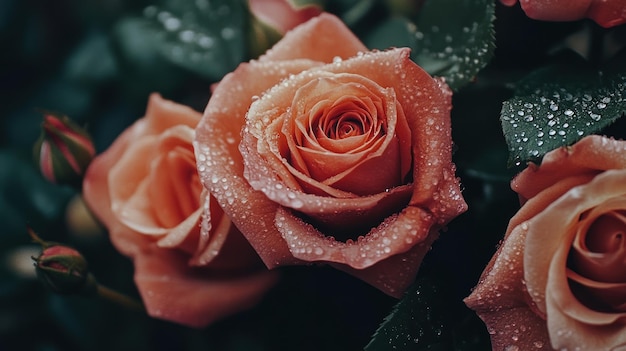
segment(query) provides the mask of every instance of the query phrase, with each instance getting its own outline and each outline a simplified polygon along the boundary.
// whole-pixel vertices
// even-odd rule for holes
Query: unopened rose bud
[[[97,285],[95,281],[88,271],[87,263],[84,257],[75,249],[61,245],[54,245],[46,247],[38,257],[34,258],[37,275],[40,280],[49,288],[53,291],[60,294],[78,294],[91,295],[96,293]]]
[[[57,184],[62,184],[79,185],[87,167],[95,155],[95,148],[91,139],[85,130],[76,125],[67,116],[57,116],[46,112],[42,126],[42,133],[38,141],[35,146],[35,155],[41,171],[44,177],[50,181]]]
[[[286,32],[316,16],[323,12],[321,4],[314,0],[308,1],[280,0],[249,0],[248,4],[251,16],[250,36],[250,50],[253,57],[256,57],[264,52],[279,40]]]
[[[99,284],[93,275],[89,272],[87,262],[81,253],[70,247],[55,243],[45,241],[38,236],[31,228],[28,228],[28,232],[33,241],[41,245],[43,250],[38,257],[31,257],[35,262],[35,268],[38,278],[46,286],[54,292],[60,294],[76,294],[86,296],[98,296],[119,304],[129,308],[145,311],[143,304],[119,292],[111,289]]]

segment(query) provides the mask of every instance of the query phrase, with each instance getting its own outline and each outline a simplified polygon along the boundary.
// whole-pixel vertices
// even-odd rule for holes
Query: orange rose
[[[550,345],[557,350],[616,350],[626,344],[626,142],[598,136],[588,136],[571,147],[558,149],[546,154],[540,166],[530,166],[513,180],[512,187],[519,194],[523,206],[511,220],[502,244],[482,275],[479,284],[465,302],[481,316],[490,331],[494,350],[503,350],[510,345],[518,346],[518,350],[531,350]]]
[[[616,26],[626,22],[626,2],[623,0],[520,0],[521,6],[527,16],[533,19],[548,21],[573,21],[585,18],[589,18],[606,28]],[[511,6],[516,4],[518,0],[500,0],[504,5]]]
[[[324,13],[290,32],[260,59],[241,65],[221,81],[210,100],[197,130],[196,155],[202,180],[269,267],[316,262],[329,263],[362,279],[393,296],[400,296],[414,278],[421,260],[442,227],[450,220],[466,209],[451,161],[450,119],[451,93],[443,82],[434,79],[409,59],[409,49],[395,49],[383,52],[369,52],[339,19]]]
[[[215,201],[202,186],[198,176],[192,143],[200,114],[189,108],[164,99],[154,93],[150,98],[145,117],[139,120],[120,135],[108,150],[95,158],[88,169],[83,186],[84,197],[88,205],[109,230],[112,242],[120,252],[133,258],[135,269],[135,281],[149,314],[156,317],[196,327],[204,326],[220,318],[253,305],[275,282],[274,274],[263,269],[261,261]]]

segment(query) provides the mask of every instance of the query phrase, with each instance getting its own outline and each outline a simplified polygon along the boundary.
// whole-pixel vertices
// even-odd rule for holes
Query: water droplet
[[[556,105],[552,100],[549,107],[552,111],[557,111],[558,109],[558,105]]]
[[[144,9],[143,13],[145,17],[149,18],[153,17],[157,14],[158,10],[156,6],[150,5],[152,6],[148,6]]]
[[[208,36],[204,35],[200,35],[197,39],[197,42],[200,47],[207,49],[213,46],[215,41],[214,39]]]
[[[184,42],[188,43],[193,41],[195,36],[195,34],[193,31],[189,30],[184,30],[179,33],[179,39]]]
[[[221,31],[221,35],[224,40],[229,40],[233,38],[234,38],[236,33],[234,29],[229,27],[224,27]]]
[[[178,30],[181,26],[181,22],[178,18],[174,17],[168,17],[164,22],[164,26],[166,30],[173,31],[174,31]]]
[[[564,114],[567,116],[573,116],[574,114],[574,112],[572,110],[568,109],[564,111]]]

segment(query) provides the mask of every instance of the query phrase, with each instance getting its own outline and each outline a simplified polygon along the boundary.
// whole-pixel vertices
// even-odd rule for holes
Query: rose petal
[[[522,199],[528,199],[534,196],[539,192],[562,179],[579,175],[595,175],[605,170],[626,168],[626,145],[622,142],[595,135],[591,135],[582,139],[572,146],[565,148],[560,148],[546,154],[543,159],[540,167],[528,167],[514,178],[512,185],[513,190],[519,194]]]
[[[298,59],[302,58],[316,61],[330,63],[336,57],[345,59],[354,56],[359,52],[363,52],[369,50],[360,41],[345,25],[341,20],[336,17],[326,13],[322,13],[319,17],[314,18],[290,31],[275,45],[258,59],[261,61],[277,61]]]
[[[596,0],[591,5],[587,12],[587,17],[591,18],[600,25],[606,28],[608,28],[626,23],[626,12],[625,7],[626,5],[623,0],[604,0],[600,1]]]
[[[606,28],[612,27],[626,22],[626,15],[623,0],[523,0],[519,2],[528,17],[539,20],[554,21],[575,21],[586,17],[592,19],[602,26]],[[500,0],[505,6],[512,6],[516,4],[518,0]]]
[[[525,291],[523,267],[523,253],[528,227],[524,225],[520,225],[513,228],[494,256],[481,276],[478,284],[469,296],[464,299],[465,304],[476,312],[485,323],[490,335],[493,350],[501,350],[514,349],[516,345],[519,350],[531,350],[549,345],[550,341],[544,319],[540,317],[542,313],[537,313],[532,301]]]
[[[582,302],[584,305],[593,310],[607,312],[626,312],[626,282],[616,283],[611,283],[601,282],[584,277],[568,268],[566,275],[570,282],[570,287],[576,299]]]
[[[626,226],[626,216],[620,212],[626,209],[626,199],[622,197],[617,197],[601,204],[588,211],[580,221],[574,242],[568,258],[568,265],[578,273],[598,281],[607,282],[626,282],[626,244],[624,238]]]
[[[197,178],[197,172],[191,144],[194,136],[194,129],[181,125],[170,128],[159,137],[145,137],[130,145],[127,150],[109,172],[109,182],[115,186],[110,185],[113,211],[117,213],[124,223],[133,229],[143,233],[155,235],[162,235],[182,221],[199,207],[198,198],[202,188]],[[160,189],[179,186],[178,191],[164,192]],[[185,150],[175,151],[177,142],[185,144]],[[169,144],[163,151],[163,144]],[[154,203],[162,204],[155,208]],[[155,167],[166,167],[160,170]],[[170,163],[177,162],[175,166]]]
[[[520,2],[522,8],[528,17],[539,20],[558,21],[572,21],[584,18],[588,9],[595,0],[522,0]]]
[[[252,98],[280,81],[285,74],[296,73],[319,64],[308,60],[294,60],[281,63],[280,68],[274,63],[253,62],[241,65],[222,80],[209,101],[204,117],[197,127],[195,145],[197,163],[202,182],[209,190],[242,233],[255,233],[255,240],[249,240],[267,266],[271,268],[281,263],[295,263],[299,261],[290,254],[286,244],[276,233],[273,224],[277,204],[270,201],[261,193],[253,190],[243,177],[243,162],[237,143],[242,128],[245,123],[245,115]],[[248,214],[254,214],[253,222],[248,218]]]
[[[247,276],[225,277],[216,276],[202,270],[193,270],[187,264],[187,257],[173,250],[158,249],[153,245],[142,245],[141,254],[134,255],[135,275],[135,282],[141,294],[147,310],[151,316],[172,321],[194,327],[203,327],[217,320],[232,314],[249,308],[256,304],[264,292],[274,285],[277,277],[274,272],[267,271]]]
[[[428,234],[420,243],[413,246],[409,251],[392,256],[382,261],[375,265],[362,269],[356,269],[346,265],[330,263],[335,268],[348,273],[366,282],[393,297],[400,298],[409,286],[414,280],[418,270],[425,255],[430,249],[432,244],[439,236],[438,232],[440,228],[433,228]],[[393,275],[388,273],[393,271]]]
[[[276,217],[276,225],[284,238],[287,242],[293,255],[306,261],[325,261],[345,264],[356,269],[367,268],[393,255],[405,252],[424,240],[429,233],[429,229],[435,220],[430,214],[418,208],[408,207],[396,216],[391,216],[364,236],[359,238],[355,241],[351,240],[346,242],[338,241],[321,233],[311,225],[298,218],[284,208],[279,208]]]

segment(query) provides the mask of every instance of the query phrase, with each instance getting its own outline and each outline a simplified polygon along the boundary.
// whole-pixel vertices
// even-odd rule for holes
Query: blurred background
[[[290,267],[281,269],[284,279],[256,308],[219,322],[207,329],[195,330],[156,320],[102,300],[57,295],[45,290],[34,274],[32,256],[37,256],[41,248],[31,242],[26,227],[31,226],[44,240],[62,242],[76,247],[84,254],[100,283],[138,297],[132,281],[132,263],[112,248],[104,230],[88,221],[76,189],[50,184],[41,176],[33,159],[33,146],[40,134],[41,110],[59,111],[89,130],[99,152],[104,151],[123,129],[143,115],[149,93],[157,91],[167,98],[202,111],[210,96],[210,85],[241,62],[253,57],[245,2],[211,1],[212,5],[229,7],[210,22],[218,29],[229,24],[235,30],[203,53],[216,56],[212,65],[197,65],[177,59],[176,39],[162,32],[168,18],[158,18],[158,10],[167,5],[186,12],[193,1],[181,1],[181,5],[157,4],[148,0],[1,0],[0,5],[0,265],[0,351],[9,350],[339,350],[361,350],[398,301],[341,272],[326,267]],[[424,303],[416,307],[417,319],[432,326],[419,336],[433,341],[429,350],[489,350],[489,336],[481,322],[462,303],[493,253],[518,203],[508,184],[518,169],[507,167],[508,154],[499,119],[502,102],[510,97],[515,81],[548,60],[556,60],[555,50],[567,46],[585,53],[587,39],[577,40],[574,34],[589,31],[589,22],[558,23],[536,22],[525,17],[519,6],[508,8],[495,4],[495,51],[490,63],[470,84],[459,88],[454,96],[453,129],[456,151],[454,156],[470,210],[452,223],[427,256],[417,281],[427,294]],[[326,2],[326,9],[341,16],[369,46],[381,48],[403,44],[402,33],[381,24],[400,15],[386,1],[341,1]],[[199,15],[184,18],[192,23],[209,20]],[[193,48],[183,54],[194,58]],[[419,15],[406,12],[406,19]]]

